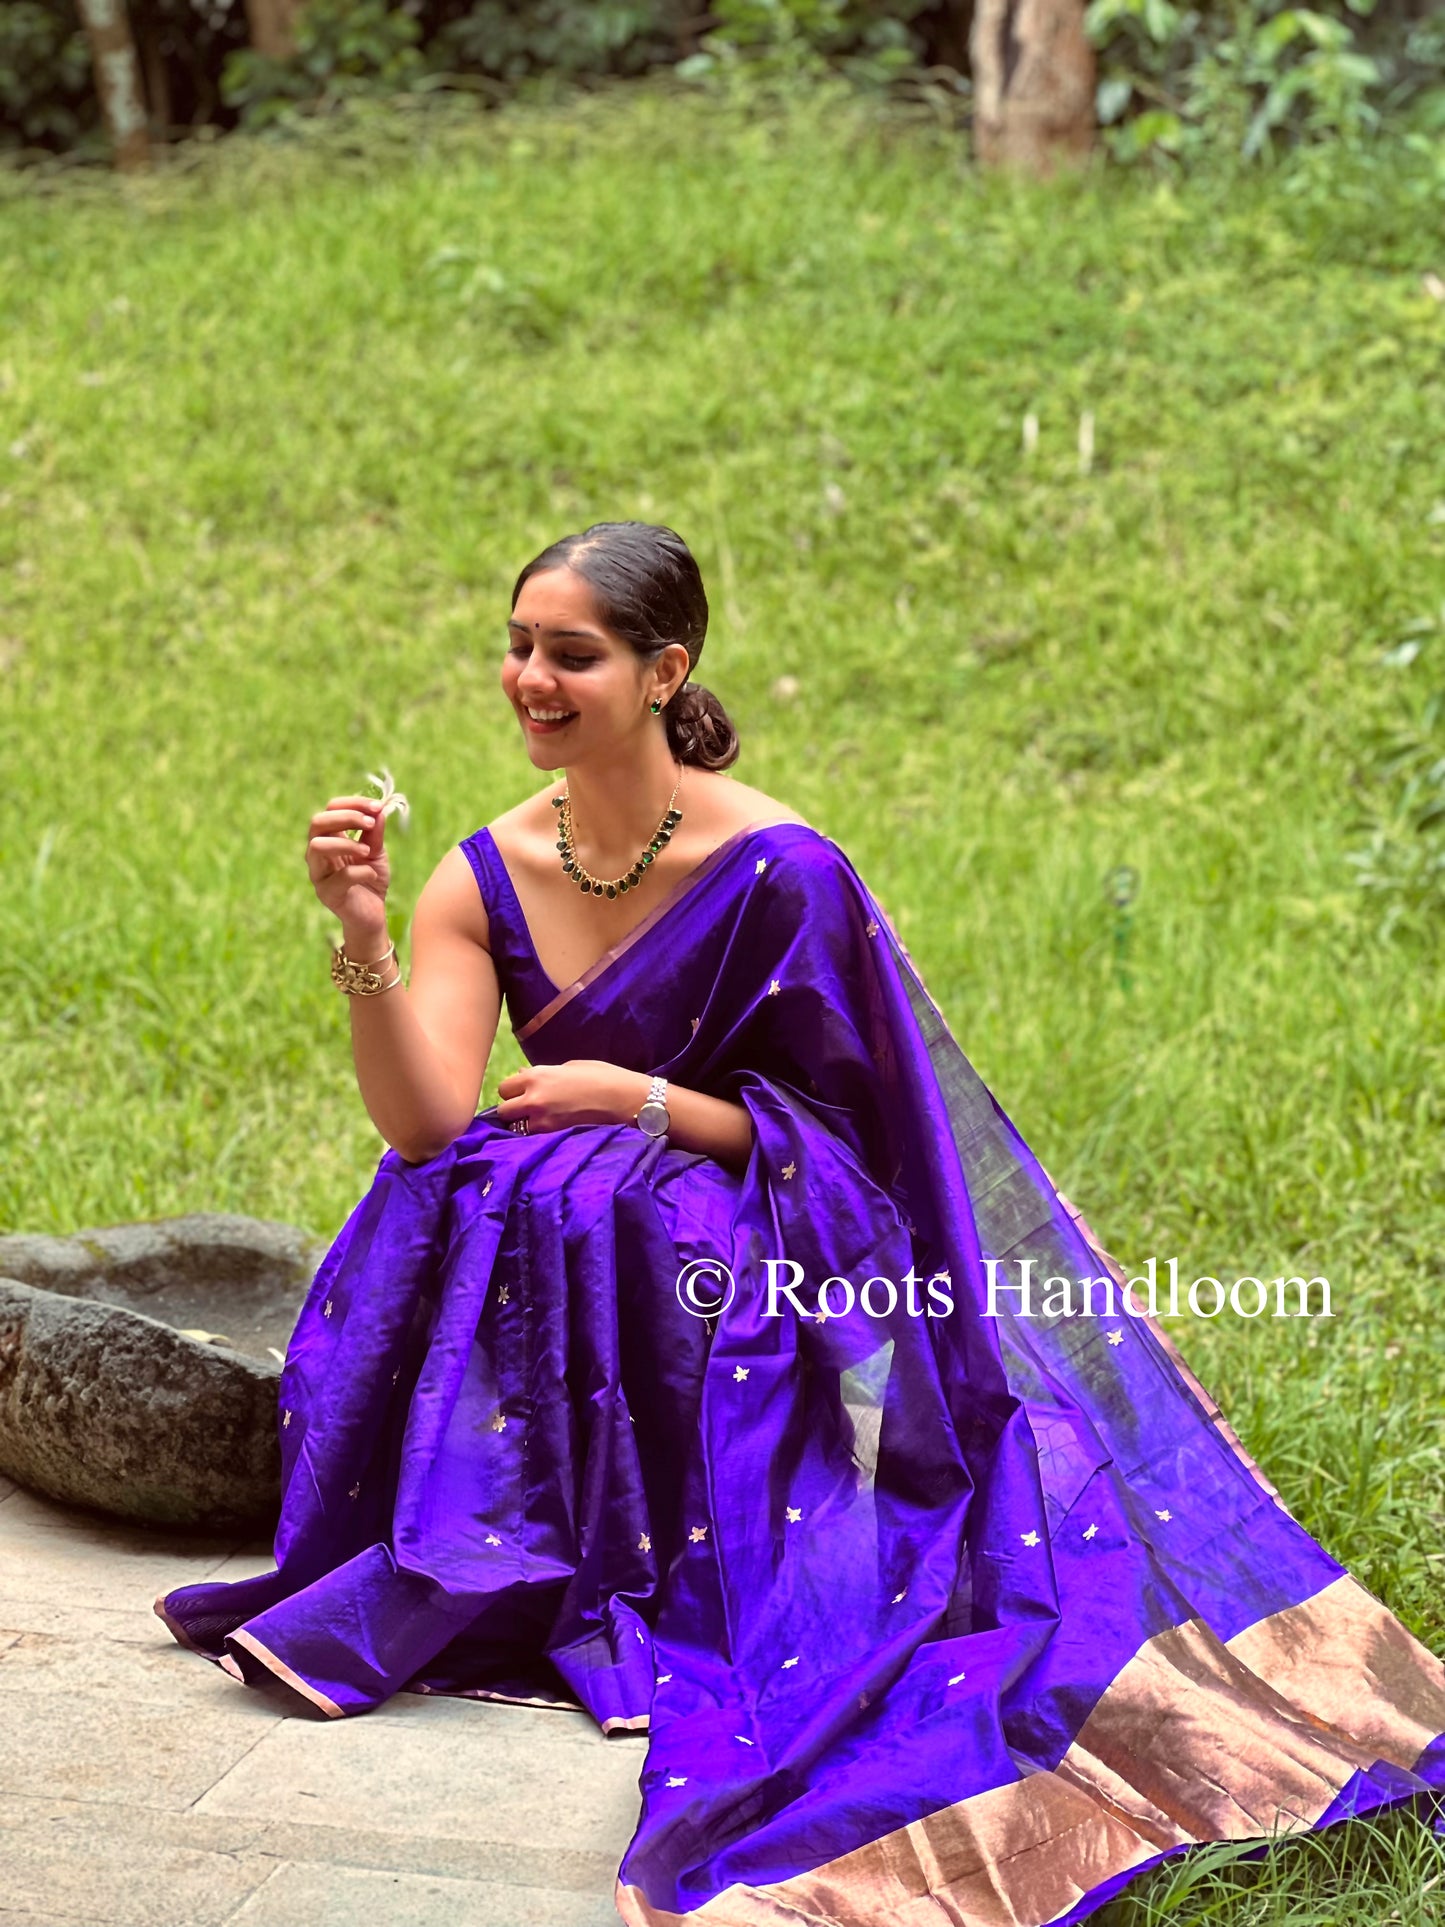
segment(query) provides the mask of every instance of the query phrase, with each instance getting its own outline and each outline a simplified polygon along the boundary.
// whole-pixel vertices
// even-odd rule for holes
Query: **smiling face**
[[[665,701],[680,679],[672,652],[681,658],[681,673],[686,673],[686,650],[671,644],[656,663],[645,663],[632,647],[611,633],[599,622],[590,585],[572,569],[558,568],[531,575],[520,592],[508,626],[508,646],[501,672],[502,689],[516,711],[532,761],[541,770],[573,765],[593,751],[624,752],[630,740],[640,748],[642,730],[659,722],[648,709],[654,694]]]

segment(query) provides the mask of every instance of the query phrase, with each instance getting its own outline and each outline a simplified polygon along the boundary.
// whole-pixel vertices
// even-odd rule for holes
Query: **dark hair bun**
[[[664,711],[669,746],[682,764],[717,772],[729,767],[737,760],[740,750],[739,736],[722,704],[714,694],[703,686],[689,681],[681,687]]]

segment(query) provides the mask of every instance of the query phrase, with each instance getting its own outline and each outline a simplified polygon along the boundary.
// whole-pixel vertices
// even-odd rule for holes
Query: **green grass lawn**
[[[338,1229],[383,1149],[354,1092],[345,1016],[301,854],[310,811],[386,763],[414,805],[410,833],[390,838],[402,916],[442,852],[536,783],[497,686],[511,579],[545,541],[591,520],[632,515],[674,524],[700,554],[715,613],[699,676],[726,701],[745,743],[737,771],[836,837],[887,908],[960,1041],[1047,1167],[1125,1264],[1177,1255],[1184,1276],[1320,1272],[1333,1286],[1332,1322],[1178,1321],[1174,1335],[1302,1521],[1438,1651],[1445,1651],[1442,1260],[1445,1007],[1435,935],[1416,928],[1387,941],[1346,860],[1376,784],[1377,740],[1439,668],[1381,664],[1407,624],[1445,604],[1445,316],[1421,275],[1445,267],[1445,178],[1414,162],[1230,189],[1105,175],[1033,189],[975,177],[956,137],[821,97],[762,115],[644,87],[620,97],[489,115],[379,113],[286,144],[229,140],[146,182],[0,175],[0,944],[0,1225],[37,1231],[219,1208]],[[1164,1870],[1106,1919],[1412,1923],[1445,1918],[1445,1855],[1426,1830],[1340,1828],[1247,1868]],[[1122,972],[1103,878],[1121,863],[1141,876]],[[521,1058],[505,1027],[483,1096]],[[1093,463],[1078,456],[1082,413],[1094,418]]]

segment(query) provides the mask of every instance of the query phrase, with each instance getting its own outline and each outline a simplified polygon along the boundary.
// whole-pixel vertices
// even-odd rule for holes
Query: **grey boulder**
[[[279,1501],[280,1456],[276,1423],[278,1364],[325,1243],[291,1227],[232,1216],[201,1215],[50,1237],[23,1235],[0,1238],[0,1472],[45,1496],[140,1521],[178,1525],[258,1528],[274,1521]]]

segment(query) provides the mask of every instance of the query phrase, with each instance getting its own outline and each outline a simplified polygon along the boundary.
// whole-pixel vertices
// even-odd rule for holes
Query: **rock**
[[[149,1523],[255,1529],[273,1524],[278,1509],[280,1465],[276,1407],[279,1366],[270,1349],[283,1353],[325,1243],[291,1227],[231,1216],[203,1215],[81,1232],[68,1237],[21,1235],[0,1238],[0,1473],[52,1498]]]
[[[71,1297],[85,1297],[139,1312],[179,1330],[202,1330],[220,1335],[232,1349],[274,1363],[273,1350],[284,1354],[306,1290],[326,1243],[290,1225],[225,1214],[195,1215],[86,1230],[66,1236],[19,1234],[0,1237],[0,1276]]]

